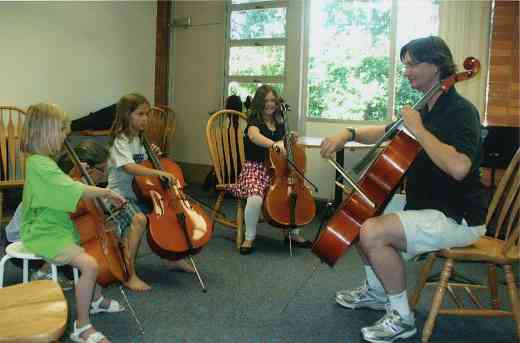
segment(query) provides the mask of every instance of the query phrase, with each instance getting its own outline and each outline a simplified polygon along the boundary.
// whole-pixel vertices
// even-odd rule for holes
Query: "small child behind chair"
[[[96,260],[85,252],[79,244],[79,236],[69,214],[75,210],[79,200],[101,197],[106,198],[119,206],[125,202],[124,198],[109,189],[86,185],[73,180],[58,167],[54,159],[60,150],[67,135],[70,131],[70,121],[66,113],[55,105],[39,103],[29,107],[23,129],[21,143],[22,149],[26,156],[26,173],[23,199],[21,239],[27,249],[51,263],[70,265],[79,269],[81,273],[75,292],[77,315],[70,338],[75,342],[90,342],[109,343],[110,341],[94,328],[90,323],[89,313],[108,312],[118,312],[125,309],[116,301],[103,298],[100,286],[96,284],[98,268]]]

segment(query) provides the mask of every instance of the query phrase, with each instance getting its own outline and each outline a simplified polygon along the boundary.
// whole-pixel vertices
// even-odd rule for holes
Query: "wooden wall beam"
[[[520,127],[520,97],[519,42],[520,10],[518,1],[495,1],[495,7],[491,43],[488,93],[487,114],[487,123],[492,126],[507,126]]]
[[[170,0],[158,0],[157,5],[156,41],[156,57],[155,70],[154,95],[155,105],[168,105],[169,83],[169,72],[170,38],[170,33],[171,5],[172,4]]]

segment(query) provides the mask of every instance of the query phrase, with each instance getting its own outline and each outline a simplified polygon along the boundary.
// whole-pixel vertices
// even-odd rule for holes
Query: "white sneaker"
[[[352,289],[340,291],[336,293],[335,301],[341,306],[351,309],[366,308],[377,310],[385,310],[385,307],[388,303],[388,298],[384,295],[375,294],[377,292],[370,288],[366,281],[362,286]]]
[[[388,305],[387,309],[387,313],[372,326],[362,328],[361,332],[364,340],[374,343],[391,343],[398,339],[408,338],[416,334],[417,330],[413,313],[411,315],[409,319],[403,319],[397,311],[393,310],[392,311]]]

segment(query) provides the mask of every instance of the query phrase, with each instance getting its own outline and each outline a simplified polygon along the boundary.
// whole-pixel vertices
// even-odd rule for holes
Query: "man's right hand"
[[[349,138],[349,134],[347,130],[344,129],[335,135],[330,137],[326,137],[321,143],[320,148],[320,153],[323,158],[330,158],[333,153],[342,149]]]

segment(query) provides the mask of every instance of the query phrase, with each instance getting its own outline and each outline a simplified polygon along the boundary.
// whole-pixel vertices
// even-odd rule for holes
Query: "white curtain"
[[[487,78],[489,59],[489,43],[491,20],[491,9],[492,1],[462,1],[446,0],[440,2],[439,25],[439,36],[444,39],[452,51],[455,63],[457,64],[459,72],[464,70],[462,64],[465,58],[469,56],[477,58],[481,64],[481,69],[479,75],[470,80],[462,82],[456,85],[457,90],[470,101],[479,109],[481,116],[484,116],[486,98]]]

